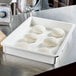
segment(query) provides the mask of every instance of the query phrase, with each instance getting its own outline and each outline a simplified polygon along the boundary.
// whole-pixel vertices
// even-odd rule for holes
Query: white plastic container
[[[63,51],[67,51],[65,50],[69,47],[67,47],[70,43],[72,37],[72,33],[75,27],[75,25],[74,24],[58,21],[46,19],[35,17],[31,17],[29,18],[24,22],[14,31],[1,43],[3,46],[3,52],[9,54],[25,58],[30,59],[37,61],[51,64],[55,64],[57,62],[56,59],[57,58],[61,57],[59,56],[63,54]],[[22,48],[19,48],[14,45],[16,42],[17,41],[23,37],[29,30],[29,26],[32,24],[33,25],[39,24],[40,25],[44,25],[46,27],[50,27],[48,28],[52,27],[50,28],[58,27],[64,29],[67,33],[62,43],[58,49],[56,54],[55,55],[51,54],[43,54],[39,52],[33,51],[33,49],[32,49],[29,51]]]

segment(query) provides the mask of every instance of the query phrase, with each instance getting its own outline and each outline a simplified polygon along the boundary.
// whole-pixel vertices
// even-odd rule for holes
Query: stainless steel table
[[[0,53],[0,76],[32,76],[42,73],[46,71],[51,70],[53,69],[53,65],[51,65],[39,62],[24,58],[18,57],[15,56],[2,53],[1,55]]]

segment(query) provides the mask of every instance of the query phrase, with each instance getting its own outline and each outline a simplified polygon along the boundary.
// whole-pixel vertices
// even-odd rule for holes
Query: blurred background
[[[1,30],[7,35],[9,35],[15,28],[16,30],[16,27],[20,25],[27,17],[24,17],[27,15],[24,15],[26,14],[29,15],[26,13],[24,14],[25,10],[26,12],[25,7],[26,9],[25,0],[0,0],[0,4],[5,3],[7,3],[5,4],[9,6],[5,7],[7,6],[4,7],[0,6],[0,9],[1,7],[0,11],[2,11],[3,8],[3,10],[4,11],[5,11],[7,15],[5,18],[0,18],[0,30]],[[37,1],[39,2],[35,5],[34,10],[35,12],[48,9],[58,8],[67,6],[74,5],[76,4],[76,0],[37,0],[35,1]],[[6,21],[7,20],[9,22],[5,23],[4,21]],[[4,26],[7,24],[8,25],[10,26]],[[31,1],[32,1],[32,0],[28,0]],[[33,0],[34,2],[35,0]],[[3,26],[1,25],[5,25]],[[2,22],[3,20],[3,23]]]
[[[50,7],[59,7],[63,6],[76,4],[76,0],[41,0],[43,1],[44,5],[47,4],[48,1]],[[8,3],[12,1],[13,0],[0,0],[0,3]],[[16,0],[14,0],[14,1],[15,1]],[[44,2],[45,2],[46,3],[44,3]]]

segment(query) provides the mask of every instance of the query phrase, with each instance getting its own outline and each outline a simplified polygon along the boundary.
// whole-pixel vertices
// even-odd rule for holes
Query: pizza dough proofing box
[[[75,25],[73,24],[59,21],[51,20],[42,18],[34,17],[30,17],[25,21],[15,30],[1,43],[3,46],[3,52],[9,54],[25,58],[30,59],[37,61],[38,61],[51,64],[55,64],[56,60],[56,58],[60,56],[60,55],[64,53],[62,52],[64,51],[67,49],[67,45],[70,44],[71,39],[72,37],[72,33],[75,27]],[[30,25],[36,25],[36,24],[40,25],[44,25],[44,26],[49,28],[58,27],[63,29],[67,32],[66,36],[61,44],[58,49],[56,54],[55,55],[51,54],[52,55],[47,54],[43,54],[39,52],[33,51],[33,49],[32,49],[29,51],[25,49],[16,47],[15,44],[19,39],[20,39],[28,32]]]

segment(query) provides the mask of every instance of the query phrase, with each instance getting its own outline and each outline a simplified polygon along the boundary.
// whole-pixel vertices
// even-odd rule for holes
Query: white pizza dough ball
[[[46,30],[44,26],[40,25],[36,25],[32,27],[31,32],[38,34],[41,34],[45,32]]]
[[[37,35],[32,33],[28,33],[30,34],[26,34],[24,38],[24,41],[28,43],[35,43],[37,39]]]
[[[65,35],[65,31],[63,29],[59,28],[53,28],[51,32],[48,36],[52,36],[58,38],[64,37]]]
[[[44,46],[49,47],[56,47],[58,44],[58,40],[54,37],[50,37],[45,39],[44,38],[43,44]]]

